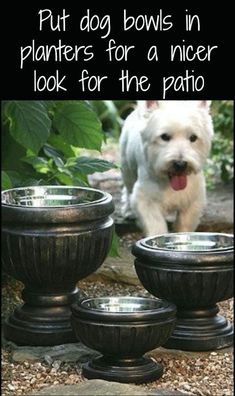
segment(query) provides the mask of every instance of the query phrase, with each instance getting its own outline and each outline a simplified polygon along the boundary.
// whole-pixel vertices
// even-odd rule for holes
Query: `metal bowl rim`
[[[20,187],[4,190],[1,193],[1,200],[3,196],[6,193],[13,191],[40,188],[51,188],[62,189],[66,188],[68,189],[85,190],[98,193],[103,196],[100,198],[89,202],[67,205],[44,206],[33,206],[34,209],[52,209],[57,208],[64,209],[68,208],[68,209],[80,207],[84,206],[88,206],[93,204],[100,203],[104,201],[109,197],[112,195],[107,192],[105,192],[101,190],[88,187],[72,186],[65,186],[47,185],[44,185],[40,186],[30,186]],[[18,205],[17,204],[5,203],[1,201],[1,205],[7,207],[11,207],[28,209],[32,209],[32,206]]]
[[[174,252],[174,254],[181,254],[184,252],[193,253],[197,254],[198,253],[206,253],[221,252],[231,250],[233,250],[234,247],[232,243],[229,246],[221,248],[204,249],[200,249],[194,250],[195,249],[179,250],[175,250],[170,248],[164,247],[162,247],[152,246],[146,243],[147,242],[153,239],[163,237],[169,237],[179,235],[200,235],[209,236],[207,235],[216,236],[222,236],[227,237],[230,239],[234,238],[233,234],[214,232],[178,232],[180,233],[174,232],[176,233],[169,233],[159,234],[141,239],[139,242],[140,245],[153,251],[159,251]]]
[[[140,313],[146,313],[154,311],[160,311],[167,308],[168,307],[174,306],[174,304],[172,304],[165,300],[157,298],[145,297],[123,296],[102,296],[104,297],[100,297],[86,298],[80,301],[78,304],[81,308],[88,311],[95,312],[107,313],[114,315],[134,315]],[[149,301],[155,303],[159,306],[153,307],[151,307],[147,309],[140,309],[136,311],[107,311],[103,309],[99,308],[94,308],[88,307],[84,304],[91,302],[89,301],[98,300],[104,300],[110,301],[108,300],[113,300],[115,299],[125,300],[142,301]]]

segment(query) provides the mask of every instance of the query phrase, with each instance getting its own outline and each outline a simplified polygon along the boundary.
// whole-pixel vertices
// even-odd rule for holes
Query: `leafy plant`
[[[30,185],[53,185],[57,184],[68,185],[89,186],[88,175],[97,172],[104,172],[117,166],[103,159],[81,155],[81,149],[101,151],[101,146],[105,138],[99,118],[94,108],[89,102],[83,101],[8,101],[2,103],[2,189]],[[114,256],[117,255],[117,237],[115,234],[110,254]]]
[[[215,133],[214,138],[212,144],[212,148],[210,158],[208,161],[208,165],[206,168],[206,172],[207,184],[209,188],[213,188],[217,182],[221,180],[226,183],[233,179],[233,158],[234,154],[233,139],[232,132],[233,134],[233,101],[225,100],[221,101],[212,101],[212,115]]]
[[[97,171],[102,173],[116,166],[114,164],[99,158],[79,156],[81,148],[100,151],[102,143],[105,138],[100,121],[92,107],[87,101],[10,101],[3,103],[2,112],[3,125],[2,174],[2,189],[24,185],[53,184],[89,185],[87,176]]]

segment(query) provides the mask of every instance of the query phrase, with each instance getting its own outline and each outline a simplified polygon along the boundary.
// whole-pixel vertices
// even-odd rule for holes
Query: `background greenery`
[[[118,165],[93,156],[84,156],[82,149],[99,151],[108,138],[118,139],[123,121],[134,107],[134,101],[10,101],[2,103],[2,190],[18,186],[46,184],[89,185],[88,175],[97,171],[102,173]],[[213,101],[211,110],[214,124],[215,132],[211,155],[206,168],[207,186],[212,189],[218,181],[229,182],[233,177],[233,101]]]
[[[210,157],[208,160],[208,164],[205,170],[207,185],[208,188],[214,188],[217,182],[222,182],[226,183],[233,179],[233,161],[234,157],[233,136],[234,121],[233,116],[234,105],[233,101],[224,100],[222,101],[212,101],[212,106],[211,111],[214,125],[215,135],[213,141],[211,153]]]

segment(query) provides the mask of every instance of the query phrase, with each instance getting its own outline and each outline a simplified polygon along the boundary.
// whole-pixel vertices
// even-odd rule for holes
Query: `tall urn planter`
[[[233,328],[224,316],[218,314],[219,310],[217,303],[233,297],[233,274],[234,260],[233,235],[218,233],[196,233],[177,233],[167,234],[146,238],[137,242],[133,248],[133,253],[136,257],[135,266],[138,277],[145,288],[155,296],[173,302],[177,307],[177,319],[176,326],[171,336],[164,346],[168,348],[196,351],[204,351],[229,347],[233,342]]]
[[[6,338],[20,345],[54,345],[76,341],[71,325],[71,304],[77,301],[79,297],[79,290],[76,286],[77,282],[90,274],[100,267],[106,257],[110,247],[113,233],[113,221],[110,215],[114,210],[111,194],[89,188],[57,186],[36,186],[38,187],[17,188],[2,192],[2,259],[4,271],[25,285],[22,295],[25,304],[16,308],[14,312],[6,321],[4,325],[4,333]]]

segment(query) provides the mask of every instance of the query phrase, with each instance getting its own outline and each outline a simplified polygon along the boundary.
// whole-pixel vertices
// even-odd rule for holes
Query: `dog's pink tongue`
[[[170,183],[172,188],[177,191],[185,188],[187,184],[187,176],[185,175],[175,175],[170,178]]]

